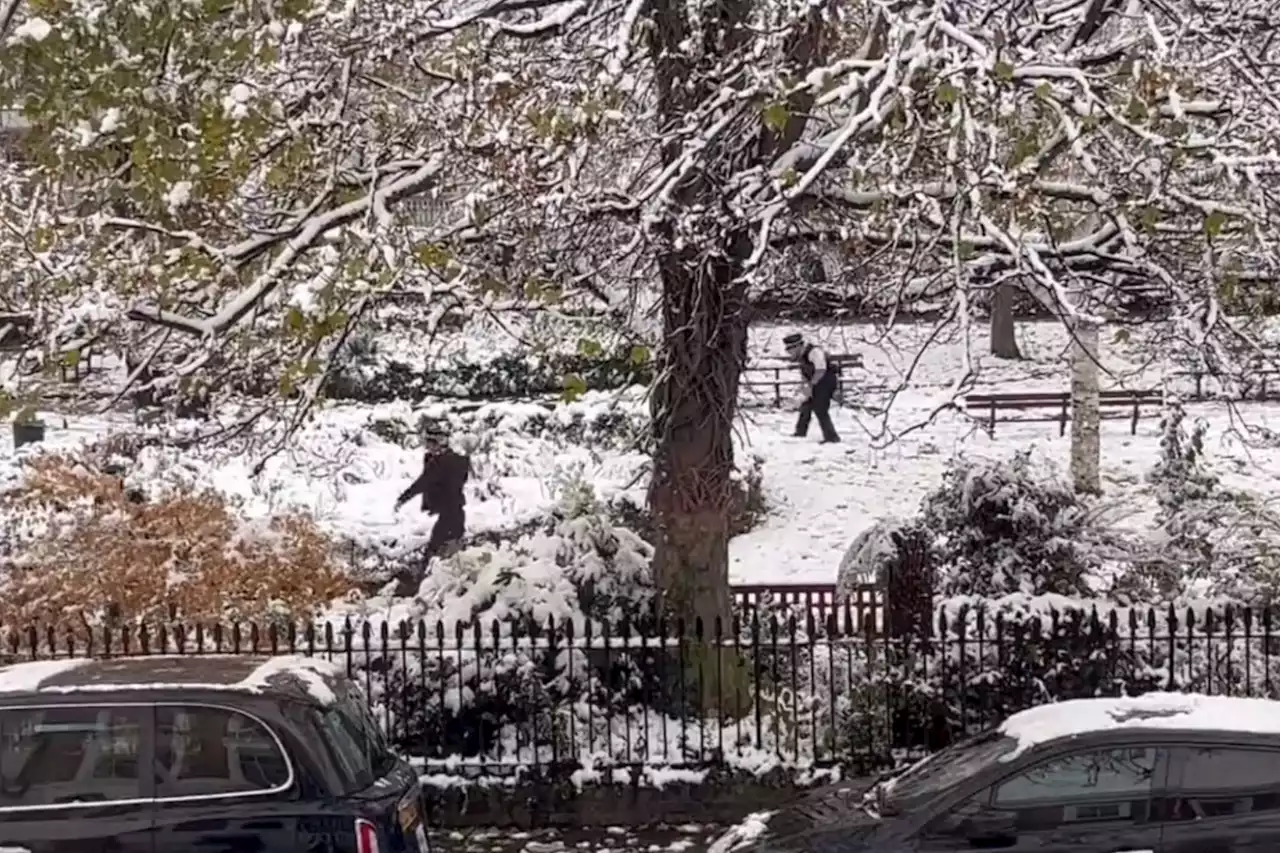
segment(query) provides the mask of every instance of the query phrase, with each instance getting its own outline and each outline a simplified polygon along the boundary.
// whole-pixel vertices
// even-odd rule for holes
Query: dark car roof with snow
[[[1041,744],[1091,735],[1137,730],[1208,734],[1216,732],[1280,737],[1280,702],[1269,699],[1157,692],[1131,697],[1077,699],[1042,705],[1014,714],[999,726],[999,732],[1018,741],[1017,753]]]
[[[111,659],[70,658],[21,662],[0,666],[0,705],[33,697],[78,696],[100,693],[125,694],[166,694],[219,693],[272,696],[325,705],[336,700],[334,689],[345,678],[341,667],[325,660],[292,655],[273,656],[209,655],[157,655]]]

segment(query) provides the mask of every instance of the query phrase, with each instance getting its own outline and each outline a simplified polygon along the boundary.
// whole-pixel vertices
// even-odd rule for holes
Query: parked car
[[[410,765],[392,752],[356,686],[333,663],[299,657],[202,656],[77,659],[27,662],[0,667],[0,850],[39,853],[191,853],[302,853],[427,853],[424,794]]]
[[[1280,849],[1280,701],[1164,693],[1133,698],[1076,700],[1041,706],[1010,717],[1005,723],[934,754],[889,781],[837,784],[815,792],[778,811],[758,813],[713,842],[711,853],[746,851],[754,853],[854,853],[860,851],[929,853],[965,850],[1035,851],[1042,853],[1266,853]]]

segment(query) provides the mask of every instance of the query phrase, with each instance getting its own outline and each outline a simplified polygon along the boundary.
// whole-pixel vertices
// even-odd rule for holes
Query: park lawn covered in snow
[[[748,407],[738,438],[740,453],[761,456],[768,513],[762,524],[731,542],[731,576],[736,583],[832,583],[843,553],[855,536],[884,515],[912,515],[923,495],[936,486],[949,458],[958,453],[998,457],[1034,445],[1066,467],[1069,440],[1058,436],[1057,423],[1000,423],[992,435],[955,409],[938,412],[965,356],[963,340],[936,343],[917,361],[910,386],[896,394],[886,417],[877,410],[890,401],[885,393],[852,394],[834,416],[845,443],[819,446],[815,428],[807,440],[792,438],[793,412]],[[250,516],[267,518],[285,509],[307,509],[332,536],[353,544],[353,553],[377,553],[392,558],[407,556],[426,542],[433,519],[411,504],[395,513],[394,498],[419,473],[420,452],[379,435],[378,422],[413,423],[420,414],[445,415],[454,405],[443,401],[422,406],[329,404],[253,479],[251,457],[215,450],[143,452],[129,479],[176,478],[235,497]],[[572,477],[588,481],[603,500],[624,495],[643,502],[646,460],[640,453],[607,443],[576,444],[557,431],[529,427],[548,413],[538,404],[498,402],[451,419],[476,432],[484,447],[474,455],[476,476],[468,487],[468,533],[501,536],[546,515],[556,502],[557,483]],[[1280,414],[1274,406],[1207,403],[1188,406],[1189,415],[1209,420],[1210,453],[1228,484],[1267,496],[1280,495],[1280,448],[1246,447],[1235,430],[1243,423],[1280,430]],[[1155,509],[1143,480],[1159,454],[1159,413],[1150,412],[1131,437],[1127,418],[1103,422],[1102,470],[1107,511],[1115,524],[1139,524]],[[930,327],[902,325],[883,339],[872,325],[805,329],[833,351],[861,351],[868,366],[845,378],[849,387],[894,388]],[[1065,390],[1067,336],[1056,323],[1033,323],[1019,327],[1025,363],[980,359],[979,387],[994,391],[1022,387]],[[51,417],[46,450],[70,447],[114,430],[135,430],[127,417]],[[644,397],[638,388],[630,392],[590,393],[578,402],[558,406],[550,420],[561,422],[610,410],[643,417]],[[1113,334],[1103,362],[1133,388],[1139,347]],[[781,335],[795,326],[762,326],[752,330],[752,352],[762,357],[780,346]],[[16,480],[8,430],[0,438],[0,487]],[[975,325],[968,349],[985,352],[985,332]]]

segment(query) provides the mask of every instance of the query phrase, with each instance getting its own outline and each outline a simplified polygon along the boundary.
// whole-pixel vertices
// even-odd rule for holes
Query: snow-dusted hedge
[[[994,724],[1018,710],[1051,701],[1105,695],[1135,695],[1155,689],[1280,696],[1280,626],[1267,630],[1263,612],[1242,609],[1220,600],[1179,601],[1169,607],[1127,608],[1103,600],[1017,594],[987,599],[962,595],[941,601],[935,609],[933,635],[899,642],[827,634],[822,625],[782,614],[781,637],[797,636],[798,650],[785,643],[764,670],[772,675],[761,690],[784,698],[800,744],[816,744],[820,753],[839,755],[855,763],[869,755],[886,762],[897,749],[936,749],[959,736]]]
[[[362,359],[353,357],[334,372],[325,391],[330,398],[370,403],[397,401],[417,402],[434,397],[478,400],[521,399],[582,389],[608,390],[649,384],[653,377],[652,363],[635,355],[639,350],[626,346],[591,356],[571,353],[528,354],[504,353],[482,362],[460,359],[432,360],[428,363],[412,363],[398,359]]]
[[[369,423],[369,429],[383,439],[405,447],[416,447],[425,421],[446,423],[451,431],[475,436],[480,443],[474,451],[483,454],[491,443],[510,436],[597,448],[626,449],[642,447],[650,421],[642,387],[613,393],[589,392],[574,402],[552,401],[518,401],[460,405],[455,401],[436,401],[419,407],[412,416],[379,419]]]

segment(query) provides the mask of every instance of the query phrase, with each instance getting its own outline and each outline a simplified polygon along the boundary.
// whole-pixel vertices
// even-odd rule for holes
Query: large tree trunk
[[[1100,422],[1098,357],[1100,332],[1098,324],[1078,319],[1070,324],[1069,329],[1073,335],[1071,364],[1072,370],[1071,392],[1072,404],[1070,471],[1075,489],[1079,492],[1097,494],[1101,493],[1100,474]]]
[[[1005,281],[996,285],[992,298],[990,313],[990,342],[991,354],[997,358],[1021,360],[1022,356],[1017,343],[1014,310],[1017,288],[1013,282]]]
[[[722,632],[728,634],[731,605],[728,577],[728,550],[734,498],[734,463],[733,430],[740,373],[746,356],[747,317],[745,288],[737,279],[736,264],[730,259],[745,249],[741,243],[727,248],[728,259],[670,252],[659,261],[663,293],[664,341],[658,382],[651,400],[656,443],[649,501],[655,532],[654,570],[662,611],[669,620],[683,620],[689,633],[701,625],[704,637],[713,637],[718,621]]]

